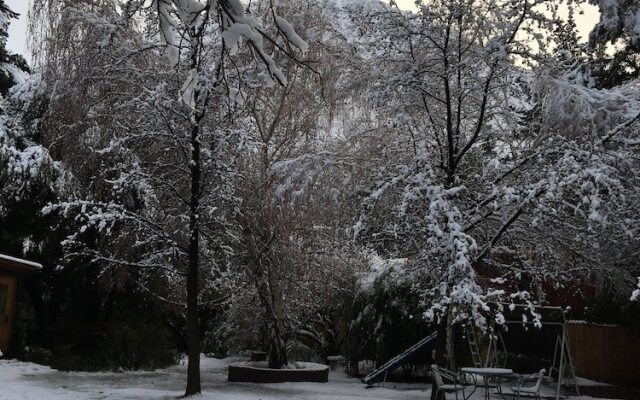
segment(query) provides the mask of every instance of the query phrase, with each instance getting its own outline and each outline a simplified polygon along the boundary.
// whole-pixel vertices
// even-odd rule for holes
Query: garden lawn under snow
[[[120,399],[143,400],[174,399],[183,393],[186,376],[186,365],[180,365],[166,369],[146,372],[97,373],[61,372],[40,365],[10,360],[0,360],[0,400],[111,400]],[[340,400],[344,399],[391,400],[424,400],[429,398],[430,385],[425,384],[388,384],[384,387],[367,388],[356,379],[348,378],[342,372],[330,373],[330,383],[247,384],[227,382],[226,366],[234,359],[221,360],[202,357],[202,382],[203,394],[193,399],[230,400],[278,400],[282,399],[311,400]],[[584,396],[570,398],[574,400],[586,400],[592,398]],[[476,392],[472,399],[479,400],[482,396],[480,392]]]

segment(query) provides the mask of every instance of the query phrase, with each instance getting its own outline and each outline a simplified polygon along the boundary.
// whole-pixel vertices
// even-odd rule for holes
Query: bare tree
[[[286,55],[294,55],[259,29],[251,16],[245,14],[243,4],[236,0],[196,2],[160,0],[148,5],[135,1],[82,2],[84,1],[39,1],[34,3],[33,16],[46,36],[37,56],[46,60],[46,73],[52,83],[64,78],[70,84],[53,87],[51,112],[67,108],[70,102],[79,101],[80,106],[55,118],[55,122],[71,128],[64,133],[79,132],[77,136],[59,135],[59,131],[51,132],[54,147],[64,141],[66,145],[58,147],[61,154],[71,147],[86,154],[79,161],[91,169],[76,170],[90,182],[89,191],[79,190],[75,199],[52,207],[65,214],[73,213],[81,224],[79,231],[66,243],[80,253],[106,265],[165,271],[168,282],[185,287],[188,359],[187,396],[201,392],[200,375],[200,348],[199,297],[203,259],[212,273],[224,263],[224,255],[230,251],[224,235],[232,229],[225,211],[232,199],[229,171],[237,150],[237,132],[229,127],[229,98],[239,85],[237,75],[227,73],[227,63],[241,41],[245,42],[270,79],[281,85],[287,84],[284,75],[262,43],[268,41]],[[283,38],[295,42],[299,38],[284,19],[278,19]],[[102,244],[96,249],[86,245],[86,233],[97,234]],[[74,163],[72,154],[65,154],[70,166]],[[97,154],[99,165],[93,164]]]

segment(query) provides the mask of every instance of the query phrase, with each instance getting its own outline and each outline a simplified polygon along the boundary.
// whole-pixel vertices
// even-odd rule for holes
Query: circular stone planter
[[[297,368],[281,369],[269,369],[267,362],[250,362],[238,362],[230,364],[228,368],[228,382],[237,382],[266,383],[297,382],[328,382],[329,367],[327,365],[305,362],[299,362],[295,363]]]

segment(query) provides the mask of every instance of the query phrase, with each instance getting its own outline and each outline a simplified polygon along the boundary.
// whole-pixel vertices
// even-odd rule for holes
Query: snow
[[[503,375],[510,375],[514,373],[514,371],[510,369],[498,368],[461,368],[462,372],[480,375],[488,375],[492,376]]]
[[[12,77],[13,81],[17,84],[24,84],[28,77],[28,74],[24,71],[16,67],[15,65],[7,63],[2,63],[0,66],[0,70],[5,72]]]
[[[183,390],[186,380],[186,364],[160,370],[144,372],[102,373],[60,372],[41,365],[10,360],[0,360],[0,400],[47,400],[70,399],[82,400],[149,399],[173,399],[183,394]],[[238,358],[219,360],[202,356],[201,362],[203,386],[203,394],[192,398],[200,399],[235,400],[316,399],[320,400],[368,398],[372,400],[382,399],[403,400],[424,399],[426,385],[403,385],[403,390],[395,390],[388,388],[365,389],[358,379],[347,378],[342,372],[330,373],[330,383],[295,383],[263,384],[231,383],[226,381],[226,366]]]
[[[234,23],[222,32],[222,37],[225,41],[225,45],[230,48],[231,53],[233,54],[237,53],[238,49],[239,42],[241,37],[244,37],[252,41],[258,45],[258,46],[262,46],[262,36],[254,29],[249,24],[241,23]]]
[[[28,77],[29,78],[22,81],[16,80],[16,84],[10,90],[10,97],[13,102],[21,105],[22,111],[24,112],[36,101],[39,96],[43,95],[46,89],[46,82],[38,72]]]
[[[280,31],[286,36],[287,40],[304,52],[308,52],[308,46],[307,42],[302,39],[295,31],[288,21],[281,17],[276,16],[276,22]]]
[[[281,369],[287,371],[303,370],[318,371],[322,371],[328,369],[329,367],[328,365],[316,363],[308,362],[292,362],[285,367]],[[268,370],[268,362],[264,361],[240,361],[238,362],[234,362],[232,365],[236,366],[247,367],[258,370]]]
[[[181,88],[182,98],[185,104],[195,111],[196,106],[195,99],[195,95],[199,79],[198,73],[197,69],[191,69],[189,72],[188,77]]]
[[[205,9],[205,5],[195,0],[178,0],[177,3],[178,4],[177,11],[180,18],[184,24],[190,28],[194,28],[197,24],[197,19],[199,14]]]
[[[163,0],[158,0],[157,6],[158,10],[158,19],[162,38],[165,42],[167,46],[165,51],[168,58],[173,66],[177,65],[179,61],[179,51],[178,42],[176,39],[176,33],[175,28],[177,25],[171,14],[171,5],[167,2]]]
[[[554,279],[566,260],[581,264],[583,260],[562,254],[585,254],[586,258],[593,254],[603,259],[584,266],[584,270],[616,258],[612,265],[631,265],[627,260],[617,260],[617,254],[598,250],[608,244],[608,230],[625,234],[624,250],[637,248],[630,239],[638,241],[636,154],[627,147],[640,144],[632,124],[637,122],[640,108],[637,81],[614,89],[594,89],[581,86],[563,76],[547,75],[543,69],[523,73],[509,63],[507,55],[511,51],[500,37],[511,29],[499,19],[508,14],[495,14],[496,26],[478,26],[478,36],[490,40],[487,48],[475,49],[475,44],[463,61],[459,42],[456,50],[461,58],[451,70],[465,75],[463,89],[458,88],[458,128],[451,151],[441,150],[438,122],[429,122],[432,112],[425,109],[433,103],[433,115],[442,118],[441,99],[425,100],[423,93],[436,93],[440,90],[440,79],[430,79],[444,71],[444,82],[449,82],[449,65],[439,65],[440,55],[434,56],[430,47],[421,47],[427,34],[437,36],[441,29],[438,20],[447,20],[445,13],[441,19],[424,11],[423,18],[406,18],[379,5],[380,17],[360,18],[361,12],[377,10],[364,1],[333,0],[336,19],[327,21],[346,38],[344,43],[335,41],[345,48],[330,59],[335,58],[336,64],[323,64],[341,74],[338,83],[362,72],[362,82],[355,78],[353,86],[362,86],[362,97],[372,100],[360,101],[357,97],[343,100],[355,109],[352,113],[366,115],[370,110],[371,134],[367,126],[360,127],[360,117],[353,122],[354,131],[347,135],[331,132],[331,138],[355,137],[354,151],[347,149],[335,156],[316,151],[320,147],[308,141],[314,153],[307,155],[306,143],[291,147],[293,154],[306,153],[288,160],[289,155],[280,156],[284,161],[272,160],[273,179],[278,182],[274,203],[300,199],[301,206],[308,197],[313,200],[313,185],[320,186],[317,177],[325,166],[337,164],[343,159],[355,165],[344,169],[353,170],[354,184],[345,194],[359,200],[360,193],[370,193],[362,206],[365,211],[354,228],[355,236],[365,228],[375,240],[367,243],[367,236],[353,246],[385,246],[383,256],[373,256],[367,272],[358,275],[358,289],[367,292],[387,285],[387,282],[400,283],[417,270],[416,284],[410,287],[421,295],[424,314],[429,319],[451,316],[454,322],[470,320],[480,327],[486,327],[491,316],[499,324],[505,323],[505,316],[499,312],[492,316],[488,306],[489,301],[520,300],[531,306],[531,294],[524,291],[510,295],[487,284],[476,274],[476,266],[482,262],[504,262],[505,275],[491,280],[492,285],[510,283],[521,274]],[[61,126],[71,130],[65,134],[73,148],[87,138],[87,145],[101,147],[108,141],[109,147],[95,150],[95,156],[126,156],[126,163],[103,175],[114,179],[102,179],[102,170],[96,179],[111,186],[105,201],[93,198],[91,190],[84,191],[81,179],[69,203],[63,195],[57,203],[42,210],[45,214],[56,207],[72,222],[75,213],[79,233],[95,230],[104,234],[104,244],[119,244],[111,241],[110,231],[119,221],[139,223],[131,230],[135,245],[133,255],[147,248],[165,248],[160,256],[145,254],[142,261],[126,260],[127,265],[147,267],[183,256],[179,244],[185,213],[164,207],[176,204],[180,196],[153,197],[155,190],[162,191],[165,182],[153,185],[175,175],[160,172],[157,155],[138,150],[138,146],[126,142],[139,140],[141,150],[155,147],[148,137],[157,138],[153,115],[148,118],[143,114],[152,108],[155,112],[171,103],[164,100],[163,94],[173,93],[173,85],[159,83],[156,90],[142,89],[142,94],[149,97],[130,97],[109,90],[104,92],[117,98],[113,102],[123,108],[114,108],[114,113],[129,110],[134,115],[115,118],[113,124],[101,125],[100,118],[95,118],[103,109],[99,105],[87,107],[88,112],[69,113],[69,121],[61,117]],[[207,66],[217,40],[185,41],[189,35],[194,35],[204,18],[211,18],[212,36],[222,39],[234,54],[243,42],[248,44],[272,77],[282,83],[286,82],[280,67],[290,64],[270,53],[272,45],[262,48],[265,34],[249,13],[245,16],[243,1],[156,0],[149,7],[157,7],[158,29],[173,66],[180,65],[177,72],[185,80],[179,92],[183,103],[195,111],[197,94],[203,92],[203,100],[211,85],[208,75],[213,68]],[[97,393],[107,393],[107,396],[139,398],[176,395],[183,386],[184,366],[146,373],[124,373],[124,374],[66,374],[30,364],[2,364],[0,382],[9,382],[10,389],[0,391],[9,398],[22,398],[9,390],[23,378],[27,387],[23,398],[40,398],[36,389],[41,385],[45,398],[62,390],[61,398],[74,398],[83,387],[74,384],[80,378],[88,385],[87,398],[102,398]],[[9,118],[14,109],[1,107],[6,116],[0,116],[0,158],[7,167],[0,169],[17,183],[4,190],[17,198],[18,189],[44,172],[52,162],[46,148],[27,141],[29,130],[20,128],[21,115]],[[354,397],[364,397],[358,384],[339,375],[330,385],[235,386],[225,382],[224,362],[207,360],[208,366],[204,370],[209,392],[243,396],[243,389],[250,394],[267,394],[276,397],[304,398],[294,392],[308,393],[312,397],[334,395],[325,388],[338,388],[337,393],[353,393]],[[14,67],[6,67],[15,81],[21,84],[13,90],[11,101],[34,102],[40,93],[48,95],[50,90],[52,106],[74,104],[77,99],[94,100],[88,97],[65,97],[65,90],[53,90],[57,83],[50,80],[49,91],[41,79],[29,82]],[[210,144],[202,139],[203,166],[211,165],[224,171],[227,160],[237,156],[230,149],[236,145],[216,136]],[[310,32],[295,24],[298,33],[288,21],[274,14],[274,20],[283,37],[302,52],[308,50],[308,43],[302,37],[312,40]],[[163,64],[142,72],[140,81],[132,81],[133,96],[137,96],[138,88],[153,87],[156,77],[164,77]],[[247,96],[253,96],[253,83],[244,84],[231,70],[229,96],[234,99],[241,95],[240,88],[248,88]],[[192,221],[217,221],[214,215],[225,218],[216,205],[191,213]],[[175,219],[160,227],[172,229],[157,233],[134,210],[143,209],[154,223],[156,220]],[[181,48],[183,52],[183,65],[191,55],[202,55],[203,67],[190,69],[180,64]],[[540,316],[532,305],[521,321],[541,327]],[[383,343],[384,314],[371,321],[378,324],[373,331],[377,343]],[[640,10],[627,16],[631,31],[640,35]],[[393,40],[410,32],[408,44],[412,57],[402,59],[403,42]],[[605,14],[603,25],[614,29],[619,23],[617,14]],[[312,120],[300,129],[309,130],[310,138],[323,125]],[[532,114],[532,129],[520,132],[520,124],[527,124],[528,117],[521,117],[520,113]],[[105,60],[119,55],[116,42],[113,48],[104,48]],[[218,135],[208,131],[215,115],[202,122],[202,134]],[[202,204],[208,206],[210,198],[227,193],[212,186],[210,198],[204,198]],[[240,118],[229,130],[241,129],[252,117]],[[175,129],[180,134],[179,117],[167,124],[172,134]],[[486,97],[491,99],[485,128],[480,117],[485,113]],[[229,164],[230,189],[235,183],[235,164]],[[129,207],[129,198],[142,199],[144,207]],[[598,0],[612,9],[624,0]],[[314,105],[305,96],[298,96],[290,102]],[[298,244],[295,234],[283,228],[283,237],[289,233],[289,243]],[[55,112],[47,114],[53,131],[57,127]],[[631,300],[640,301],[640,283],[631,294]],[[488,68],[487,63],[498,65],[495,83],[490,78],[494,67]],[[347,64],[353,64],[355,72],[348,74],[340,71]],[[136,40],[123,46],[121,50],[135,50]],[[512,75],[519,76],[527,85],[512,83]],[[434,62],[436,73],[420,72]],[[51,150],[72,157],[63,147],[67,142],[60,140],[61,151]],[[212,247],[208,238],[202,241],[203,252]],[[169,156],[168,141],[157,142]],[[358,211],[359,204],[347,203],[348,211]],[[486,95],[478,97],[482,82],[486,82]],[[452,165],[444,169],[444,155],[449,155]],[[63,243],[81,243],[79,234]],[[91,64],[89,78],[102,64]],[[130,132],[149,128],[149,136]],[[372,307],[367,305],[358,316],[359,321]],[[341,130],[348,131],[353,125],[342,122]],[[405,136],[419,134],[405,145]],[[460,107],[462,96],[469,99],[464,108]],[[452,153],[459,143],[463,148],[457,155]],[[31,240],[23,240],[23,247],[31,248]],[[548,248],[546,243],[569,242]],[[616,227],[616,220],[624,221],[623,229]],[[477,133],[469,129],[477,119]],[[320,245],[313,243],[309,247],[323,251]],[[539,137],[529,135],[526,132],[540,131]],[[208,14],[203,10],[208,3],[212,12]],[[366,152],[370,149],[377,149],[370,158]],[[0,13],[0,27],[7,24]],[[71,81],[60,80],[61,89]],[[424,103],[425,112],[414,111]],[[376,107],[376,97],[385,107]],[[442,169],[450,174],[445,182]],[[119,83],[118,67],[113,72]],[[286,119],[296,117],[294,109]],[[229,228],[233,237],[239,230]],[[323,42],[331,33],[322,33]],[[144,167],[151,162],[157,169]],[[103,256],[99,261],[114,262]],[[84,131],[82,126],[97,125]],[[449,12],[445,7],[434,12]],[[345,57],[345,65],[336,62]],[[173,181],[165,183],[173,190]],[[75,132],[82,140],[74,141]],[[218,150],[218,140],[225,144]],[[363,46],[346,46],[345,42]],[[87,165],[96,167],[89,158]],[[124,81],[133,75],[122,75]],[[187,160],[189,167],[197,162]],[[238,180],[242,194],[242,179]],[[460,96],[461,91],[472,95]],[[467,34],[458,36],[460,42]],[[493,55],[484,57],[487,50]],[[55,136],[57,132],[43,132]],[[436,156],[443,156],[440,164]],[[139,162],[129,160],[140,157]],[[570,279],[574,273],[568,269]],[[501,87],[504,85],[504,102]]]
[[[613,386],[610,384],[596,381],[581,377],[576,377],[576,381],[579,386],[582,387],[591,386],[589,387],[604,386]]]
[[[590,3],[598,5],[600,13],[600,19],[593,31],[591,35],[596,37],[603,36],[607,38],[614,38],[622,32],[626,32],[632,44],[635,46],[640,39],[640,9],[636,2],[620,0],[590,0]]]
[[[0,254],[0,260],[3,260],[20,264],[26,265],[32,267],[36,269],[42,269],[42,265],[38,263],[25,260],[6,255]]]
[[[231,54],[237,53],[241,37],[254,44],[253,49],[258,52],[263,63],[266,67],[271,78],[276,80],[286,86],[287,81],[284,75],[280,69],[276,64],[274,59],[263,48],[263,38],[260,32],[254,28],[255,22],[249,18],[236,18],[240,22],[235,22],[222,32],[222,37],[227,47],[229,47]]]
[[[186,379],[186,364],[159,370],[116,373],[112,372],[91,373],[81,372],[61,372],[42,365],[12,360],[0,360],[0,400],[152,400],[165,400],[174,399],[182,395]],[[346,400],[350,399],[385,400],[423,400],[430,395],[430,384],[403,384],[387,383],[385,387],[375,387],[368,389],[357,379],[347,377],[342,371],[330,372],[329,383],[291,383],[265,384],[231,383],[226,380],[226,366],[239,358],[217,359],[202,356],[201,361],[203,394],[191,398],[198,400],[282,400],[286,399],[307,400]],[[482,399],[482,392],[478,389],[470,399],[477,400]],[[586,396],[568,397],[568,400],[588,400],[593,398]]]
[[[569,324],[589,325],[593,326],[604,327],[618,327],[621,325],[609,324],[595,323],[583,320],[575,320],[573,319],[568,321]]]
[[[228,0],[227,3],[230,7],[230,11],[237,17],[241,17],[244,16],[244,7],[240,1],[238,0]]]
[[[375,282],[377,279],[387,272],[397,270],[401,270],[407,263],[407,258],[395,259],[384,259],[376,254],[371,254],[369,258],[369,270],[362,273],[358,280],[358,286],[364,293],[372,290]]]
[[[633,291],[631,297],[631,301],[640,301],[640,278],[638,278],[638,282],[639,281],[637,286],[638,288]]]

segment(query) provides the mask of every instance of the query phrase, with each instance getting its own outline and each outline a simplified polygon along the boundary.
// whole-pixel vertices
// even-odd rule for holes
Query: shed
[[[42,269],[42,265],[38,263],[0,254],[0,352],[7,353],[11,344],[11,339],[15,317],[15,306],[19,280],[25,275]]]

